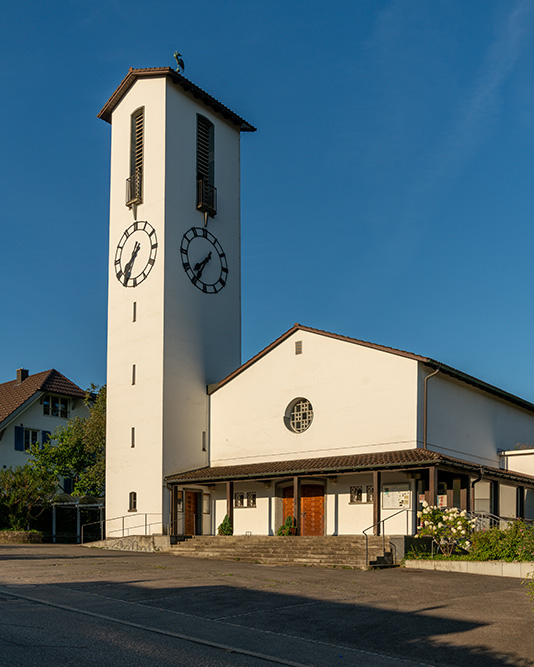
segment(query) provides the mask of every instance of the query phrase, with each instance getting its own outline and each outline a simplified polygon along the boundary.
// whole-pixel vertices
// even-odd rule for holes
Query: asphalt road
[[[56,666],[68,667],[107,666],[153,667],[159,665],[208,666],[281,664],[314,666],[359,665],[366,667],[409,667],[417,665],[492,667],[534,665],[534,611],[520,580],[441,572],[394,570],[362,572],[353,570],[259,565],[228,561],[198,560],[166,554],[125,553],[58,545],[16,546],[0,545],[0,663],[1,667]]]

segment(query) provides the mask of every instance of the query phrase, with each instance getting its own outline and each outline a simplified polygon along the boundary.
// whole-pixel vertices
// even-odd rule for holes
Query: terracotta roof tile
[[[205,483],[219,481],[245,479],[257,479],[308,474],[328,474],[386,468],[410,468],[440,464],[477,472],[482,468],[479,464],[450,457],[431,450],[412,449],[343,456],[325,457],[299,460],[266,462],[228,466],[215,466],[179,473],[166,477],[167,482],[194,482]],[[512,472],[506,472],[497,468],[484,466],[484,470],[490,475],[519,479],[533,486],[534,477]]]
[[[20,383],[15,380],[10,381],[0,384],[0,423],[10,416],[10,415],[38,392],[48,392],[71,397],[82,398],[86,395],[83,390],[63,375],[54,369],[30,375]]]

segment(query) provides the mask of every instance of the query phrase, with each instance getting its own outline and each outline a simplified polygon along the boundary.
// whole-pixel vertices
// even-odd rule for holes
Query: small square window
[[[366,499],[368,503],[374,502],[374,487],[373,485],[369,485],[367,486],[366,487]]]
[[[239,492],[234,494],[234,505],[236,508],[239,507],[244,507],[244,494],[243,492]]]
[[[363,501],[363,497],[362,486],[351,486],[350,489],[350,503],[362,503]]]
[[[69,414],[68,410],[69,406],[67,398],[50,395],[45,395],[43,402],[43,414],[50,416],[64,418],[68,418]]]
[[[28,452],[33,444],[39,444],[39,431],[32,429],[24,428],[24,450]]]
[[[256,507],[256,493],[254,492],[247,492],[247,507]]]

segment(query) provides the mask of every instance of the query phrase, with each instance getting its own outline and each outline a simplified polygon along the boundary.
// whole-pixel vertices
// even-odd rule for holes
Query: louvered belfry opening
[[[131,137],[130,160],[130,176],[127,180],[126,204],[129,206],[142,202],[142,186],[143,164],[144,142],[144,107],[134,112],[131,118]]]
[[[217,203],[217,193],[214,183],[214,127],[213,123],[203,116],[197,114],[197,209],[212,216],[216,215]]]

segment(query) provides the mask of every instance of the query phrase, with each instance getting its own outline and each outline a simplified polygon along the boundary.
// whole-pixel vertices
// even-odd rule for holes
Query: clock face
[[[114,263],[116,276],[120,283],[126,287],[136,287],[148,276],[155,262],[158,244],[155,230],[147,221],[135,221],[123,234],[117,246]]]
[[[217,293],[226,285],[228,272],[227,258],[218,240],[205,228],[193,227],[183,235],[180,251],[183,267],[187,275],[193,284],[204,293],[211,294]]]

